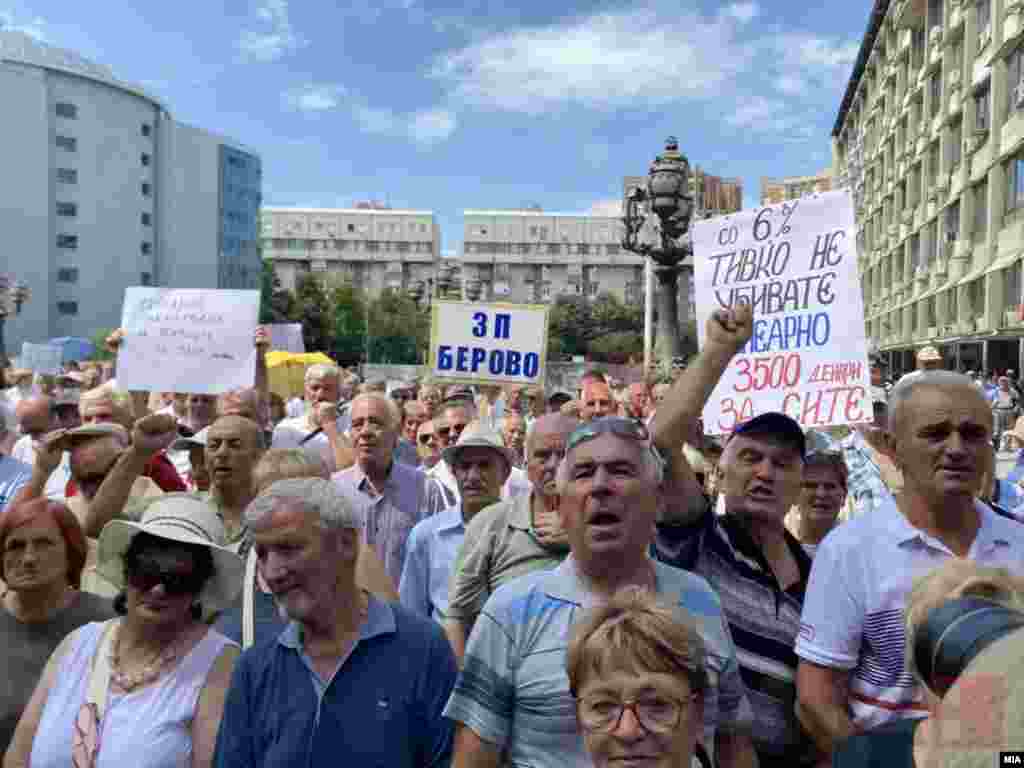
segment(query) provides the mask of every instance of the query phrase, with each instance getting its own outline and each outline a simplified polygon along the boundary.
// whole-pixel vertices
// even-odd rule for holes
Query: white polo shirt
[[[942,542],[913,527],[890,499],[873,514],[859,516],[835,528],[820,544],[814,557],[795,650],[800,658],[824,667],[851,671],[849,713],[857,727],[868,728],[898,718],[927,716],[922,691],[909,671],[905,656],[904,606],[913,582],[955,556]],[[967,558],[984,566],[1004,566],[1017,575],[1024,575],[1024,525],[995,514],[987,505],[976,502],[982,521]]]

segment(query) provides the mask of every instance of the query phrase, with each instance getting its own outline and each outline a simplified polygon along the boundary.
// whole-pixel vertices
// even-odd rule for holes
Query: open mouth
[[[591,517],[588,524],[595,527],[606,527],[618,525],[621,521],[617,515],[609,512],[598,512]]]

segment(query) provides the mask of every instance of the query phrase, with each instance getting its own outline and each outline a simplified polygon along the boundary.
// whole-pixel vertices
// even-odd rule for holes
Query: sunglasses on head
[[[642,422],[620,417],[610,416],[593,420],[577,427],[570,435],[566,444],[566,453],[580,444],[604,434],[612,433],[616,436],[643,442],[650,442],[651,437],[648,429]]]
[[[193,571],[184,572],[162,568],[158,563],[144,560],[137,562],[126,568],[126,579],[129,585],[142,592],[148,592],[158,584],[162,584],[167,595],[178,596],[198,593],[202,588],[202,582]]]

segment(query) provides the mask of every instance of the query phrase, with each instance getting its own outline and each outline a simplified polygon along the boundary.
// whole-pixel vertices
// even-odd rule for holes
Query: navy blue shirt
[[[453,723],[441,715],[458,675],[454,655],[441,629],[435,623],[370,595],[367,618],[356,645],[319,699],[309,671],[295,646],[297,625],[289,625],[279,637],[244,651],[235,668],[220,727],[214,761],[215,768],[316,768],[329,765],[348,765],[372,768],[427,768],[446,766],[451,758]]]

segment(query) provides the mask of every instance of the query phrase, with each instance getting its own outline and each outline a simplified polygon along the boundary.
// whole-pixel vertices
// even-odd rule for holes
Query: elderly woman
[[[833,757],[832,768],[888,768],[892,766],[924,768],[935,764],[927,759],[936,745],[930,717],[938,711],[947,689],[934,690],[932,681],[923,678],[915,654],[917,636],[931,612],[949,600],[964,597],[977,597],[1017,610],[1024,609],[1024,583],[1004,568],[981,567],[968,560],[952,559],[917,581],[908,596],[905,609],[906,643],[905,654],[910,673],[923,683],[924,695],[924,720],[913,716],[892,721],[850,738],[837,749]]]
[[[269,592],[257,575],[255,551],[251,548],[248,552],[241,601],[219,618],[217,628],[228,637],[247,648],[258,642],[275,636],[284,630],[285,624]],[[318,457],[298,449],[270,449],[263,454],[253,471],[253,484],[258,495],[275,482],[287,479],[314,478],[331,479],[327,468]],[[398,602],[398,594],[382,563],[371,547],[361,547],[356,568],[357,583],[381,599],[390,602]]]
[[[118,521],[109,522],[101,534],[99,570],[121,590],[114,607],[124,617],[87,625],[70,634],[53,653],[19,724],[3,764],[4,768],[121,768],[169,768],[185,765],[201,768],[210,766],[226,693],[238,648],[200,620],[204,610],[216,611],[233,601],[242,579],[242,563],[235,553],[218,545],[225,533],[214,508],[188,495],[170,494],[156,498],[137,523]]]
[[[576,701],[578,723],[595,768],[606,768],[613,765],[642,764],[660,768],[686,768],[711,765],[704,748],[697,741],[702,719],[702,695],[707,685],[704,647],[693,623],[671,608],[661,605],[650,592],[637,588],[625,588],[595,610],[575,627],[567,653],[567,671],[571,691]]]
[[[805,461],[799,500],[795,535],[809,555],[813,556],[819,544],[837,523],[841,509],[845,505],[848,489],[848,469],[841,452],[824,450],[808,454]]]
[[[86,539],[76,518],[65,505],[45,499],[36,499],[8,508],[0,518],[0,580],[6,582],[0,614],[0,644],[3,648],[6,685],[0,688],[0,745],[6,748],[48,658],[68,633],[89,622],[106,620],[115,614],[110,600],[79,591],[87,550]]]

